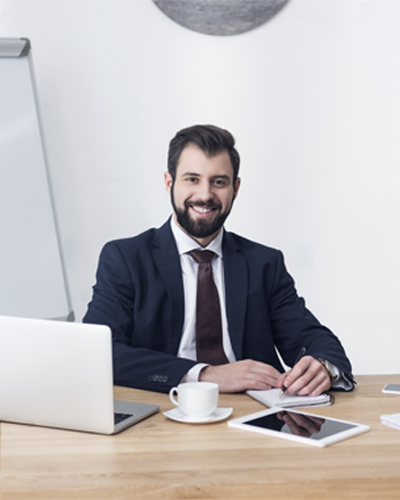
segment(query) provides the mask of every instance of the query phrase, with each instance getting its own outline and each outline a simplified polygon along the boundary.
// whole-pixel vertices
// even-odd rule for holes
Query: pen
[[[298,355],[293,365],[294,366],[296,365],[305,354],[306,353],[306,349],[307,348],[303,347],[298,354]],[[282,397],[287,389],[288,388],[283,385],[279,398],[279,399],[282,398]]]

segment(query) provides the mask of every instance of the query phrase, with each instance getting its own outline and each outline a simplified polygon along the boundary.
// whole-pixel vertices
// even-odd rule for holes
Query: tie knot
[[[215,253],[209,250],[203,250],[205,251],[199,250],[194,250],[188,253],[194,258],[194,259],[198,264],[209,263],[210,263]]]

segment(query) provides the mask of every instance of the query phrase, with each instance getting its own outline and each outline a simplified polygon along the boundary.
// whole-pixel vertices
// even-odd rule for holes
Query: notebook
[[[274,389],[261,391],[251,390],[246,391],[248,395],[265,405],[271,408],[302,408],[314,406],[327,406],[333,404],[334,400],[333,396],[328,393],[323,393],[318,396],[313,397],[309,396],[301,396],[294,394],[284,394],[280,399],[281,390],[276,388]]]
[[[113,400],[113,385],[111,331],[108,326],[35,319],[19,318],[0,316],[0,421],[4,421],[105,434],[113,434],[121,431],[158,411],[158,405]]]
[[[381,420],[381,423],[387,426],[391,427],[395,429],[400,430],[400,413],[396,413],[398,414],[388,414],[382,415],[380,416]]]

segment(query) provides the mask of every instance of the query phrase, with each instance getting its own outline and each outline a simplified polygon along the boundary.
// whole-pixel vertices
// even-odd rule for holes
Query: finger
[[[199,380],[210,381],[218,383],[221,392],[241,392],[248,389],[259,390],[268,390],[275,386],[276,375],[277,371],[272,367],[268,370],[268,365],[250,360],[242,360],[237,362],[216,366],[208,366],[201,371]]]
[[[281,375],[275,368],[264,363],[248,359],[217,366],[208,366],[201,371],[199,380],[210,381],[218,383],[220,388],[220,392],[241,392],[245,390],[269,390],[274,387],[277,387],[278,380]]]
[[[253,360],[253,368],[255,372],[263,373],[267,375],[276,380],[281,376],[281,373],[274,367],[270,365],[264,363],[258,362],[254,362]]]
[[[269,365],[263,363],[257,362],[252,362],[249,372],[249,376],[253,377],[253,378],[270,385],[277,388],[278,381],[281,377],[281,373],[273,367]]]
[[[289,372],[285,372],[281,374],[280,375],[277,381],[277,387],[283,389],[284,386],[286,389],[286,380],[291,370],[287,371]]]
[[[287,388],[293,384],[302,374],[306,372],[314,360],[315,359],[310,356],[305,356],[307,357],[302,358],[292,369],[287,372],[286,384],[285,384]]]
[[[295,392],[300,395],[306,395],[316,389],[316,387],[326,379],[326,372],[320,363],[313,358],[309,357],[310,359],[308,360],[300,366],[296,365],[293,369],[291,375],[291,380],[286,380],[286,386],[288,389],[287,393],[293,393]]]
[[[327,377],[323,382],[314,389],[311,390],[309,394],[311,395],[309,396],[317,396],[324,392],[328,391],[330,389],[331,385],[331,381],[329,377]]]
[[[311,365],[305,374],[292,385],[292,389],[293,387],[299,395],[307,395],[307,394],[315,396],[329,389],[331,384],[330,378],[321,364],[318,361],[317,364]]]
[[[328,376],[324,374],[319,374],[316,376],[305,385],[301,388],[297,390],[297,394],[302,395],[309,395],[316,396],[320,394],[325,391],[329,390],[331,384]]]

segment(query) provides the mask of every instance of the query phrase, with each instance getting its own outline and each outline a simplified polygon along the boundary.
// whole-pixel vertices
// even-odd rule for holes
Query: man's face
[[[178,163],[174,183],[169,172],[165,172],[165,182],[167,191],[170,195],[175,214],[175,219],[179,226],[202,246],[207,246],[218,233],[230,212],[240,184],[239,177],[233,186],[233,169],[228,151],[222,152],[210,158],[205,155],[200,149],[193,145],[188,145],[182,152]]]

